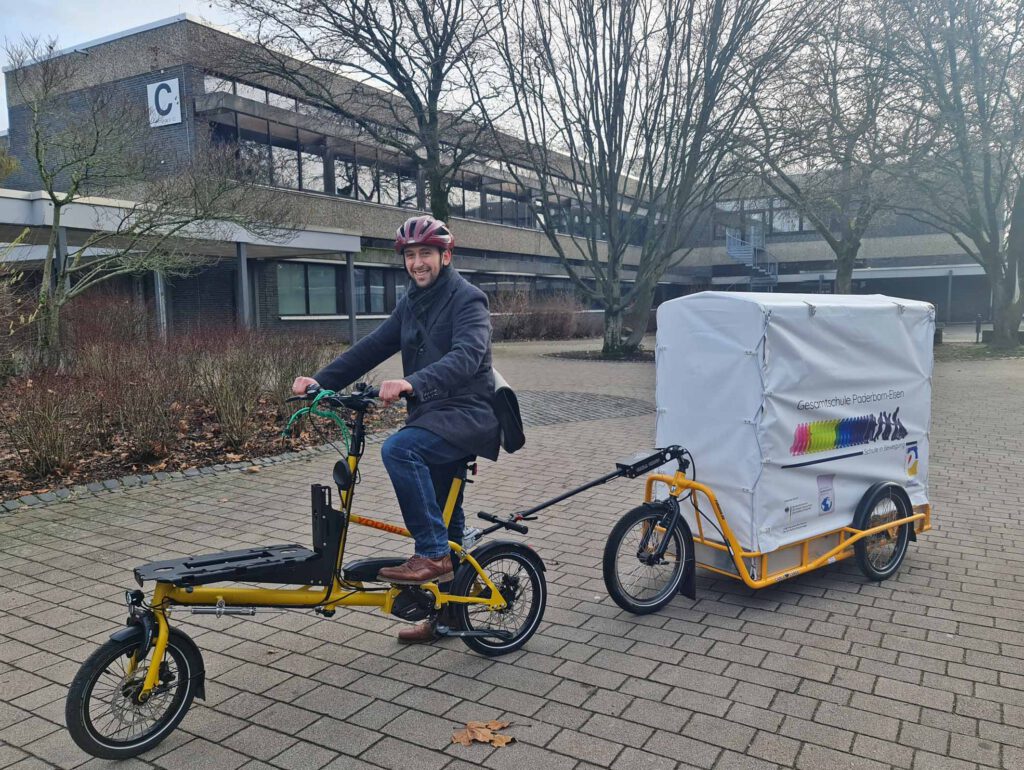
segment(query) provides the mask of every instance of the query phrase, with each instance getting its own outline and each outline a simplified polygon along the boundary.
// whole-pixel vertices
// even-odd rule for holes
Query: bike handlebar
[[[488,521],[500,527],[512,530],[524,535],[528,533],[528,527],[517,522],[513,515],[507,518],[500,518],[494,514],[483,512],[479,512],[478,517],[486,521]]]

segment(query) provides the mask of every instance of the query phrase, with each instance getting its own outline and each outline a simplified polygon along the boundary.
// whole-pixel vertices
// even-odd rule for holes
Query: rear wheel
[[[613,600],[622,608],[635,614],[645,614],[657,611],[667,605],[679,590],[684,577],[689,541],[680,534],[680,527],[676,527],[669,534],[662,523],[666,516],[666,509],[659,505],[644,505],[627,512],[613,528],[607,540],[603,560],[603,571],[606,587]],[[668,542],[663,555],[656,559],[655,554],[667,536]]]
[[[195,653],[172,634],[168,641],[156,688],[143,700],[140,696],[153,651],[152,646],[133,667],[131,661],[142,640],[142,630],[126,639],[110,639],[85,661],[71,684],[66,701],[65,716],[69,731],[76,744],[87,753],[102,759],[123,759],[136,756],[154,747],[170,734],[186,714],[196,694],[196,678],[202,676],[202,662],[195,659]]]
[[[877,581],[885,580],[897,572],[907,551],[912,523],[886,528],[876,534],[864,538],[854,543],[854,550],[858,566],[867,578]],[[913,511],[902,488],[893,483],[874,486],[868,490],[858,507],[853,524],[854,528],[863,531],[911,516]]]
[[[472,554],[507,603],[505,609],[493,610],[482,604],[449,603],[457,628],[466,631],[498,631],[494,636],[465,636],[461,639],[474,651],[490,656],[505,654],[521,648],[538,629],[546,604],[546,580],[536,557],[524,546],[509,542],[498,547],[484,550],[480,556]],[[471,565],[465,563],[457,573],[451,591],[453,595],[487,598],[491,592]]]

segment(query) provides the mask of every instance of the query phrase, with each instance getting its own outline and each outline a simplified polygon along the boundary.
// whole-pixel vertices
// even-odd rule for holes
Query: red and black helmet
[[[396,252],[401,254],[407,246],[424,245],[437,247],[443,252],[454,248],[455,240],[445,223],[429,215],[420,215],[408,219],[397,229],[395,244]]]

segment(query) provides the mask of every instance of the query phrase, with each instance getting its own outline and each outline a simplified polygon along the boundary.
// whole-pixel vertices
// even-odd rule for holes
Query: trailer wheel
[[[864,538],[854,543],[854,550],[858,566],[865,576],[871,580],[879,581],[887,579],[897,572],[905,556],[910,538],[912,523],[905,523]],[[911,516],[913,509],[905,490],[895,482],[883,482],[870,487],[858,505],[853,524],[854,528],[863,531]]]
[[[603,559],[603,576],[609,594],[618,606],[635,614],[648,614],[659,610],[667,605],[680,590],[686,575],[688,559],[692,559],[692,541],[682,518],[669,534],[663,526],[667,508],[658,504],[646,504],[627,512],[613,528],[606,543]],[[652,556],[664,538],[670,538],[663,557],[655,561]]]

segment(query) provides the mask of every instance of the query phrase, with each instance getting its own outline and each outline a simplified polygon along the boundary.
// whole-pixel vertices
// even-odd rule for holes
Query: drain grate
[[[654,413],[655,407],[650,403],[637,399],[601,394],[580,392],[526,391],[517,392],[524,425],[535,426],[563,423],[640,416]]]

